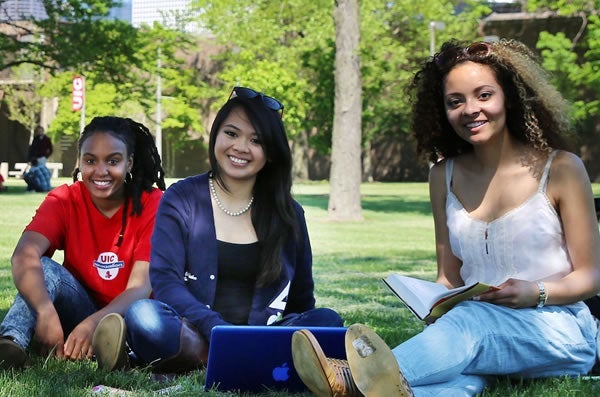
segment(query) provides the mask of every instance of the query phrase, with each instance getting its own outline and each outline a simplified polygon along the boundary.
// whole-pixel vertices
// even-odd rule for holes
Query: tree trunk
[[[307,134],[305,130],[300,131],[295,140],[291,144],[293,155],[293,163],[292,174],[295,181],[305,181],[309,179],[308,164],[308,151],[309,147]]]
[[[363,182],[373,182],[374,180],[373,165],[371,151],[372,153],[372,142],[370,138],[366,138],[364,142],[363,147],[362,159],[363,179],[362,177]]]
[[[336,36],[335,78],[335,96],[330,179],[330,194],[328,208],[328,219],[343,221],[362,220],[361,198],[360,194],[361,174],[361,133],[362,111],[362,88],[360,71],[359,52],[360,30],[358,0],[336,0],[334,10],[334,17]]]

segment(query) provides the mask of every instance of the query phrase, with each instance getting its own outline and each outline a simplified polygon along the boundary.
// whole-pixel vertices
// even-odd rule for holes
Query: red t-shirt
[[[98,305],[104,307],[125,289],[134,263],[138,261],[150,261],[151,239],[155,216],[163,192],[155,188],[150,192],[142,192],[141,201],[143,206],[142,213],[138,216],[128,215],[121,247],[117,246],[122,224],[123,205],[111,218],[107,218],[97,210],[92,201],[88,190],[80,181],[69,185],[62,185],[50,191],[36,212],[32,220],[25,230],[41,233],[51,242],[46,255],[51,257],[56,250],[64,250],[64,265],[87,290]],[[131,213],[131,204],[127,211]]]

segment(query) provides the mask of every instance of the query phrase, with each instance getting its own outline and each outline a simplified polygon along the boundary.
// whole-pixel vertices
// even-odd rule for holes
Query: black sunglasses
[[[251,99],[256,97],[260,97],[264,105],[270,109],[280,113],[280,116],[283,117],[284,106],[281,102],[274,98],[263,94],[250,88],[237,86],[233,88],[233,89],[229,97],[231,99],[237,96],[244,98]]]
[[[479,41],[471,44],[466,47],[452,47],[434,56],[433,60],[438,68],[443,69],[456,63],[457,61],[468,58],[474,58],[481,59],[487,57],[492,52],[492,48],[491,44],[483,41]]]

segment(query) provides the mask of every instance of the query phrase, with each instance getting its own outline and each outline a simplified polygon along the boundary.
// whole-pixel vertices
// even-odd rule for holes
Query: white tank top
[[[573,270],[571,260],[567,250],[562,227],[558,214],[550,203],[546,194],[547,183],[551,162],[557,152],[553,152],[549,157],[544,169],[537,191],[522,204],[489,223],[472,217],[465,209],[451,190],[451,184],[453,169],[453,158],[446,161],[446,180],[447,188],[446,211],[450,243],[453,254],[462,261],[460,274],[465,284],[480,281],[496,286],[510,278],[530,281],[559,279]]]

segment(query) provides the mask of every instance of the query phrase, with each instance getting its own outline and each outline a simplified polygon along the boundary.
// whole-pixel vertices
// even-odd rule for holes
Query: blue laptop
[[[291,349],[291,341],[293,333],[300,329],[309,329],[315,336],[327,357],[342,359],[346,359],[344,340],[346,327],[297,327],[275,326],[218,326],[213,328],[210,342],[205,386],[206,390],[249,392],[263,392],[271,390],[286,390],[292,392],[299,392],[307,390],[294,368]]]

